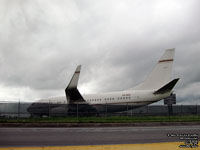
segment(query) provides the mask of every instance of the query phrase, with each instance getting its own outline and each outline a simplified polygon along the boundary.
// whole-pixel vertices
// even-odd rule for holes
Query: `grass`
[[[190,116],[139,116],[141,117],[135,116],[131,117],[125,116],[105,117],[71,117],[53,118],[54,117],[46,118],[24,118],[26,119],[18,118],[0,118],[0,123],[132,123],[151,122],[200,122],[200,116],[198,115],[192,115]]]

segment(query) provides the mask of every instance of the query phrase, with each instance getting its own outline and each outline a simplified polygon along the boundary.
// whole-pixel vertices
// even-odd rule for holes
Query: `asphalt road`
[[[81,145],[91,145],[124,144],[147,143],[158,143],[163,142],[182,141],[177,137],[168,137],[167,134],[198,134],[200,137],[200,126],[161,126],[159,127],[106,127],[84,128],[0,128],[0,147],[24,147],[29,146],[27,147],[38,146],[58,146]]]

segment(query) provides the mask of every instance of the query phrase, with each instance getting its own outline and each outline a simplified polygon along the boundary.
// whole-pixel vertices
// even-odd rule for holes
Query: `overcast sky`
[[[175,90],[177,94],[177,98],[178,104],[200,104],[200,17],[200,0],[190,0],[186,1],[180,0],[97,0],[12,0],[0,0],[0,100],[9,99],[34,100],[47,97],[64,95],[64,90],[68,84],[77,65],[82,64],[82,69],[79,84],[80,93],[88,93],[109,92],[125,90],[133,87],[143,80],[153,68],[165,49],[172,48],[176,48],[172,78],[180,77],[181,79],[176,86]]]

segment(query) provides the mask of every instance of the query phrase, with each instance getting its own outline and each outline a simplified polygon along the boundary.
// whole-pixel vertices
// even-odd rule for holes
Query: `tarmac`
[[[195,135],[197,141],[199,140],[200,130],[200,125],[181,125],[177,126],[171,125],[166,125],[162,126],[146,126],[138,127],[140,126],[124,127],[64,127],[60,128],[56,127],[18,127],[0,127],[0,150],[17,149],[25,149],[29,150],[40,149],[46,150],[47,149],[65,149],[69,150],[84,149],[91,149],[95,150],[102,149],[100,150],[107,149],[111,150],[114,149],[118,150],[125,149],[127,150],[132,149],[168,149],[180,149],[180,145],[184,145],[186,141],[185,139],[180,139],[184,136],[188,138]],[[198,147],[195,148],[198,149]]]

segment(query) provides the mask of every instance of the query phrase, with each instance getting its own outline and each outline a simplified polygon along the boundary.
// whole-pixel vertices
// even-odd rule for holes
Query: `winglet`
[[[156,94],[163,94],[172,90],[178,81],[180,79],[178,78],[176,79],[175,79],[170,82],[162,87],[153,93]]]
[[[77,66],[77,67],[69,84],[65,90],[66,98],[69,104],[72,104],[80,102],[85,103],[85,101],[77,88],[79,78],[81,67],[81,65]]]
[[[77,66],[77,67],[71,80],[67,88],[65,88],[69,90],[72,89],[76,89],[78,84],[79,77],[81,69],[81,65]]]

